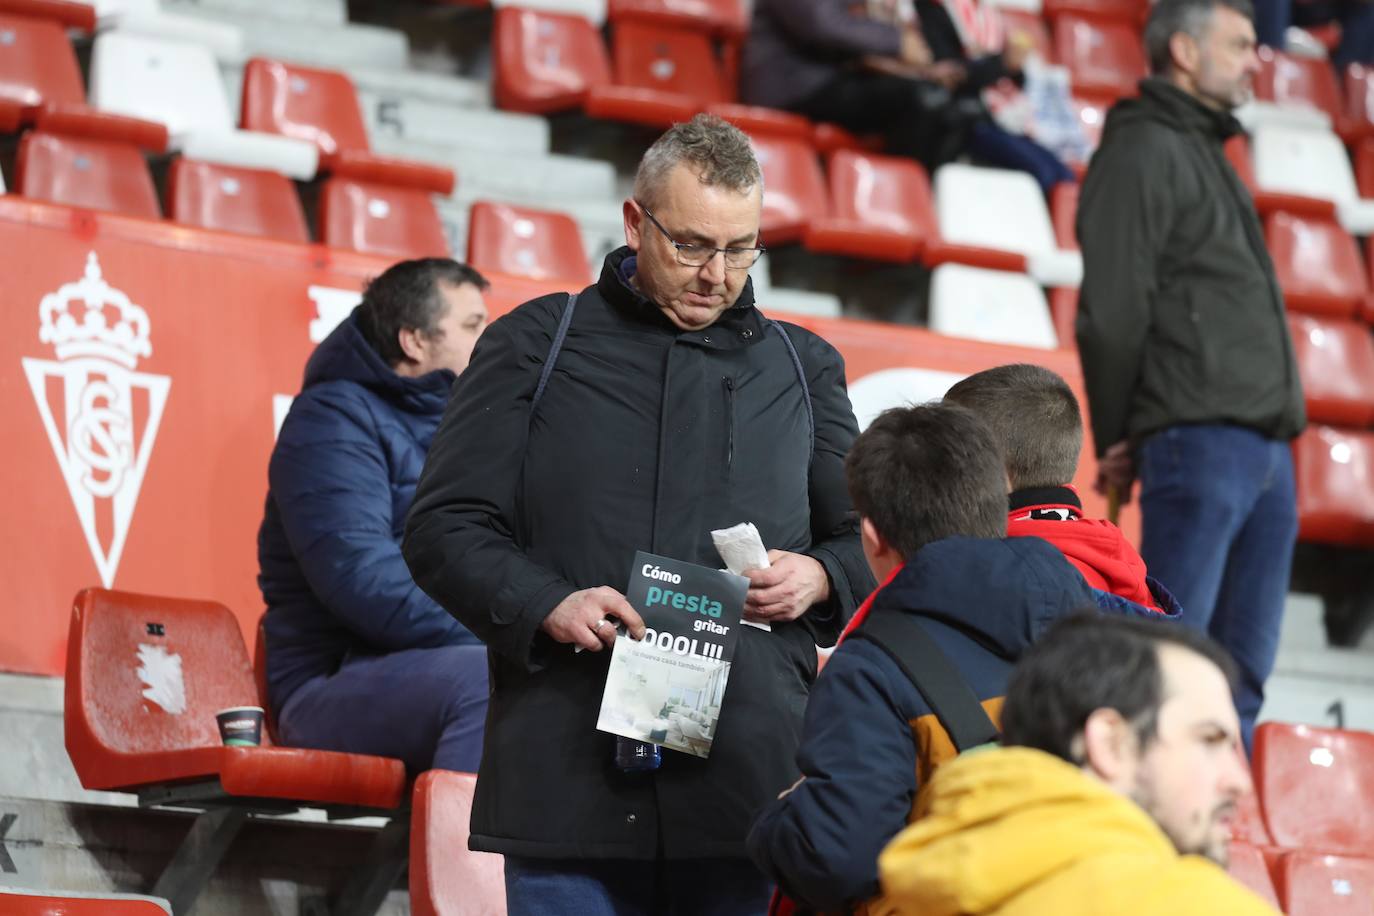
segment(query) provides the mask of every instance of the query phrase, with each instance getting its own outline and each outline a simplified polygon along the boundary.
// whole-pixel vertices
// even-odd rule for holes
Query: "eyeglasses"
[[[701,267],[710,262],[718,252],[722,254],[726,268],[739,270],[748,269],[755,263],[766,249],[761,245],[755,247],[737,248],[718,248],[711,246],[676,242],[665,228],[643,204],[636,201],[652,223],[676,250],[677,261],[684,266]]]

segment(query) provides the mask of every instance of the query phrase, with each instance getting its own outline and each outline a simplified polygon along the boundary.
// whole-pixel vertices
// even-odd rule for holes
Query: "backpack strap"
[[[545,359],[537,386],[532,398],[530,412],[532,416],[543,394],[551,375],[571,324],[578,297],[578,293],[570,293],[559,323],[557,330]]]
[[[885,610],[871,615],[848,638],[865,638],[884,650],[907,676],[930,707],[960,753],[981,745],[996,742],[1000,734],[965,679],[912,612]]]
[[[802,392],[808,424],[813,453],[815,448],[815,417],[805,370],[798,353],[789,335],[782,324],[772,319],[765,318],[766,324],[778,331],[786,347],[797,374]]]

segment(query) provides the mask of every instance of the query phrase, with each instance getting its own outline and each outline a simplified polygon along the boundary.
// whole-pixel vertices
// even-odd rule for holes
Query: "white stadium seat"
[[[1014,252],[1026,256],[1028,273],[1043,286],[1076,287],[1082,282],[1082,261],[1080,253],[1058,249],[1044,196],[1035,180],[1024,172],[951,164],[936,171],[934,183],[937,218],[942,239],[946,242]]]
[[[937,267],[931,277],[929,327],[938,333],[988,342],[1046,349],[1057,347],[1057,339],[1043,290],[1027,275],[952,264]]]
[[[195,159],[242,167],[268,169],[302,180],[314,177],[318,164],[318,152],[313,144],[275,135],[236,129],[215,59],[203,45],[117,31],[98,34],[92,54],[89,98],[94,106],[102,110],[166,124],[174,148]]]
[[[1336,204],[1339,222],[1349,231],[1362,236],[1374,232],[1374,200],[1360,199],[1350,161],[1340,138],[1330,131],[1277,124],[1263,124],[1254,132],[1251,145],[1256,182],[1261,190],[1329,200]]]

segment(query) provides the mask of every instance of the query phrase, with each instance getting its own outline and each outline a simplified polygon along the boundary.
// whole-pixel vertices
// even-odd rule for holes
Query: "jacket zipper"
[[[727,427],[727,448],[726,465],[727,473],[731,470],[733,458],[735,426],[734,417],[734,380],[730,377],[723,377],[723,381],[725,401],[725,419]]]

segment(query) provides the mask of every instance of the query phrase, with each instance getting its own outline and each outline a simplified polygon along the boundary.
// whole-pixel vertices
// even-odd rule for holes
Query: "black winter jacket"
[[[1109,113],[1102,143],[1094,157],[1082,190],[1076,227],[1086,266],[1076,327],[1097,453],[1126,438],[1136,441],[1169,425],[1193,423],[1234,423],[1282,440],[1296,436],[1306,424],[1299,376],[1284,314],[1284,303],[1250,195],[1223,154],[1223,141],[1240,129],[1233,116],[1209,109],[1166,81],[1143,80],[1140,98],[1119,101]]]
[[[531,398],[568,297],[560,293],[528,302],[493,324],[482,337],[435,437],[407,526],[404,552],[418,583],[489,645],[492,692],[470,842],[475,849],[537,857],[654,859],[660,847],[667,858],[741,856],[752,814],[793,780],[801,717],[816,667],[815,643],[830,645],[872,584],[845,489],[842,460],[857,433],[838,351],[802,328],[787,326],[808,378],[815,419],[814,452],[797,372],[779,332],[754,309],[751,286],[715,324],[703,331],[682,332],[628,283],[630,251],[623,248],[609,256],[598,284],[581,292],[570,330],[534,414]],[[743,627],[713,750],[706,761],[665,751],[662,769],[651,775],[620,773],[613,765],[614,738],[595,729],[610,652],[580,653],[550,640],[538,627],[550,611],[573,590],[605,585],[624,590],[636,549],[718,567],[709,530],[753,520],[768,547],[806,553],[822,563],[830,578],[832,599],[770,632]]]

